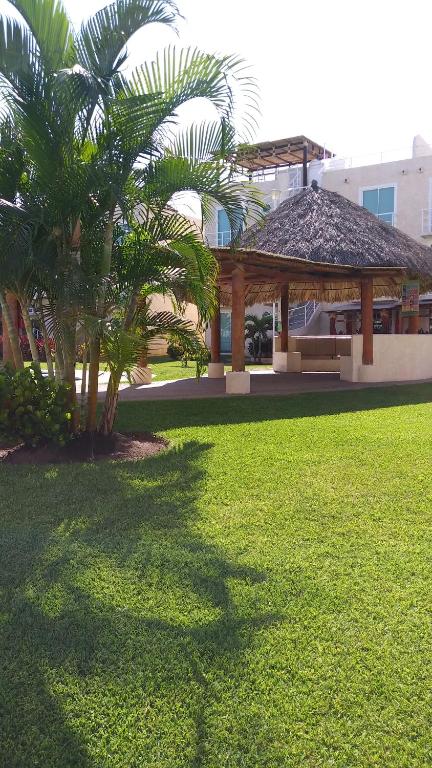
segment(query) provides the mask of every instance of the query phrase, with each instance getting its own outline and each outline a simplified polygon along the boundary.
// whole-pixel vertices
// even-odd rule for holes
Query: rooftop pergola
[[[296,136],[288,138],[263,142],[238,148],[236,155],[233,159],[237,165],[249,174],[265,170],[277,169],[301,164],[303,168],[303,186],[307,186],[307,164],[314,160],[320,160],[334,156],[334,154],[321,145],[304,136]]]
[[[288,352],[288,303],[308,299],[323,300],[329,302],[360,299],[362,317],[363,365],[373,364],[373,297],[399,298],[402,283],[408,279],[419,278],[425,288],[432,284],[432,252],[393,227],[379,220],[365,209],[352,203],[336,193],[321,189],[315,184],[283,203],[265,218],[264,223],[247,230],[238,243],[224,248],[212,248],[220,266],[219,285],[221,305],[232,306],[232,371],[239,372],[245,371],[245,307],[253,304],[281,300],[281,353]],[[211,336],[212,363],[217,364],[220,360],[220,313],[212,321]],[[410,327],[412,333],[417,332],[416,317],[412,317]]]

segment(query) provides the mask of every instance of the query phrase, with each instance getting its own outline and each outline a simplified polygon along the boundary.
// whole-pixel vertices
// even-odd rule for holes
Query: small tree
[[[245,338],[250,339],[249,346],[249,350],[255,362],[261,362],[263,355],[263,345],[267,344],[269,339],[268,334],[272,331],[273,323],[273,316],[268,312],[264,312],[261,318],[253,314],[246,315],[245,320]]]

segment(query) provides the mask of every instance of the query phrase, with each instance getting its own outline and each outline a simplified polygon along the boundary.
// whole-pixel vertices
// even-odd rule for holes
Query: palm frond
[[[180,158],[184,158],[196,162],[225,160],[234,154],[236,146],[235,128],[232,124],[223,119],[219,121],[205,122],[198,124],[193,124],[185,130],[178,133],[166,149],[167,154],[172,154]]]
[[[12,0],[8,1],[17,9],[29,28],[36,42],[42,59],[48,71],[53,72],[64,66],[74,58],[74,43],[73,30],[62,0]]]
[[[82,25],[77,42],[78,57],[81,64],[103,81],[107,81],[116,73],[127,58],[125,47],[133,34],[146,25],[154,23],[158,23],[174,26],[178,13],[175,3],[170,0],[116,0],[103,8]]]
[[[220,116],[230,121],[236,105],[236,88],[240,91],[239,98],[243,98],[245,123],[250,131],[255,122],[258,108],[256,83],[248,74],[243,60],[235,56],[219,56],[202,52],[197,48],[189,48],[178,50],[174,47],[168,47],[150,63],[143,64],[135,69],[129,79],[129,88],[131,95],[140,93],[155,94],[162,94],[167,110],[167,116],[172,115],[182,104],[195,98],[204,98],[214,104]]]

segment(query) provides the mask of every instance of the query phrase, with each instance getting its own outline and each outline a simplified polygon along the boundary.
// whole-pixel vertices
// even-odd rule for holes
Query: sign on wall
[[[419,285],[418,281],[410,281],[402,285],[402,297],[401,316],[411,316],[419,314]]]

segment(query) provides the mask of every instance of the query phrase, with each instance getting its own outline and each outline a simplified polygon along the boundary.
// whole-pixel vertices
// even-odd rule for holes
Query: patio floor
[[[334,390],[352,390],[378,386],[390,386],[391,382],[383,384],[363,384],[341,381],[338,373],[277,373],[267,370],[265,372],[251,373],[251,395],[260,396],[283,395]],[[209,379],[205,376],[198,381],[194,379],[183,379],[172,381],[155,382],[150,385],[135,385],[121,384],[120,401],[209,398],[214,397],[236,397],[236,395],[227,395],[225,391],[225,379]],[[100,398],[104,397],[105,382],[101,382],[100,391]],[[395,382],[395,384],[412,383],[414,382]]]

